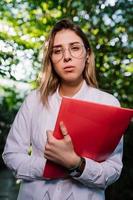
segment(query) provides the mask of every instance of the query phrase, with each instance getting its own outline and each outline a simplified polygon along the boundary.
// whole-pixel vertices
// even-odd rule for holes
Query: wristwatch
[[[85,165],[85,158],[81,157],[80,164],[79,162],[78,166],[74,167],[75,168],[68,169],[68,174],[72,177],[77,177],[81,176],[82,173],[84,169]]]

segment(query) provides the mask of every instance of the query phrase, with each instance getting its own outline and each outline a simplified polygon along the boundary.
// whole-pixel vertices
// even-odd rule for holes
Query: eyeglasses
[[[68,50],[71,56],[75,58],[80,59],[84,57],[84,46],[80,44],[73,44],[69,46],[67,50]],[[66,48],[60,46],[58,47],[53,47],[52,51],[51,52],[51,56],[52,62],[56,64],[57,63],[64,57],[64,54],[66,50]]]

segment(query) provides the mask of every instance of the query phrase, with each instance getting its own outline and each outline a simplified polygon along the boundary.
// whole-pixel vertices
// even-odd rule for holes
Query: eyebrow
[[[74,42],[69,43],[69,45],[79,44],[81,43],[76,41]],[[61,44],[57,44],[59,45],[54,45],[53,48],[56,48],[64,46]]]

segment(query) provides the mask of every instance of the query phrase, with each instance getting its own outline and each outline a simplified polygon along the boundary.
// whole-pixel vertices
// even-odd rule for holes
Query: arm
[[[34,106],[36,98],[35,93],[36,92],[32,92],[26,99],[22,105],[18,113],[17,114],[10,131],[8,136],[3,154],[3,158],[5,163],[13,172],[17,178],[29,180],[36,179],[41,179],[43,170],[46,160],[42,157],[30,155],[28,154],[31,142],[30,140],[31,134],[31,119]]]
[[[114,182],[119,178],[122,168],[123,164],[122,164],[123,146],[123,137],[122,137],[119,143],[114,151],[106,161],[100,163],[87,158],[85,158],[86,160],[86,164],[83,172],[81,176],[77,178],[73,178],[81,182],[89,187],[105,188]],[[114,97],[110,99],[109,97],[108,102],[111,105],[118,106],[119,108],[120,104],[119,101],[115,98]],[[107,99],[104,99],[104,103],[105,101],[106,103]]]
[[[122,156],[123,144],[123,140],[122,138],[120,142],[118,145],[115,150],[109,158],[105,161],[100,163],[88,158],[85,158],[86,162],[82,173],[79,177],[71,177],[78,181],[89,187],[96,188],[105,188],[109,185],[116,181],[119,178],[122,167]],[[46,144],[45,151],[45,158],[64,166],[68,169],[73,168],[74,168],[78,165],[80,161],[80,157],[78,156],[74,150],[71,138],[70,138],[69,134],[65,134],[65,132],[67,132],[66,127],[61,127],[61,132],[62,130],[63,135],[65,135],[63,139],[62,140],[58,140],[53,137],[51,132],[48,135],[48,143]],[[63,133],[63,129],[66,129],[66,131]]]
[[[86,164],[83,172],[81,176],[77,178],[73,178],[81,182],[87,186],[90,187],[105,188],[109,185],[116,181],[119,177],[122,169],[122,160],[123,142],[123,138],[122,138],[115,150],[112,154],[106,161],[99,163],[90,159],[86,158]]]

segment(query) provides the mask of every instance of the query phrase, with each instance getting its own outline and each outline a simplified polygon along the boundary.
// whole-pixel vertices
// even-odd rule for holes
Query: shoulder
[[[35,90],[30,91],[27,95],[25,99],[27,101],[32,102],[30,103],[37,101],[41,100],[40,99],[40,93],[38,89],[33,89]]]
[[[30,91],[25,98],[23,103],[22,106],[22,107],[26,107],[27,109],[31,111],[31,109],[32,111],[37,104],[37,106],[41,105],[41,102],[40,93],[38,89],[36,89],[31,91]]]
[[[96,88],[90,87],[89,88],[88,93],[94,101],[105,104],[109,105],[120,106],[120,104],[117,98],[115,97],[111,94]]]

